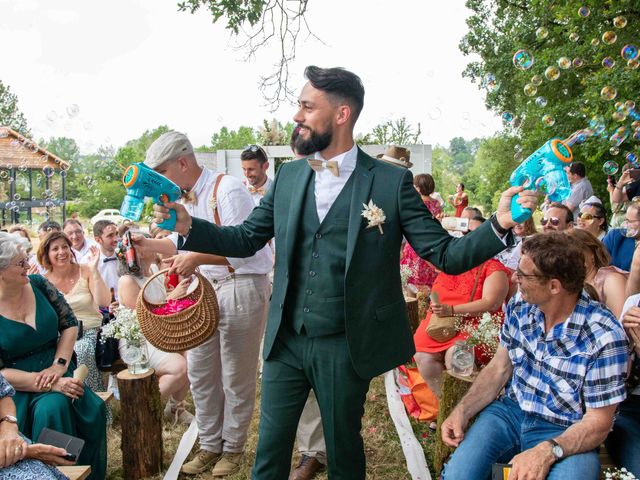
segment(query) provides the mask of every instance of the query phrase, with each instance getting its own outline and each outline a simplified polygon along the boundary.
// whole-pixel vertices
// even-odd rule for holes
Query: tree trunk
[[[439,407],[436,436],[433,461],[436,474],[436,478],[439,478],[444,464],[454,449],[444,444],[441,434],[441,426],[444,421],[466,393],[470,387],[476,375],[468,377],[455,376],[447,371],[443,375],[443,381],[441,393],[441,397],[439,400]]]
[[[127,369],[117,373],[118,386],[120,393],[122,438],[121,445],[123,456],[123,466],[124,480],[135,480],[156,475],[162,471],[163,444],[162,437],[162,411],[158,379],[153,369],[143,374],[131,374]]]
[[[407,311],[412,332],[416,332],[415,331],[420,323],[418,303],[418,298],[411,298],[405,297]]]

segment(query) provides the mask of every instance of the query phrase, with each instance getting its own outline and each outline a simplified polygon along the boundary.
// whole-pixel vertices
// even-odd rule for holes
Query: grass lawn
[[[408,472],[398,436],[388,411],[383,377],[379,376],[372,381],[365,408],[362,433],[364,440],[367,459],[367,479],[376,480],[407,480],[411,478]],[[122,455],[120,447],[119,402],[113,402],[114,424],[108,429],[108,460],[107,479],[113,480],[122,479]],[[244,480],[250,478],[250,470],[253,463],[256,444],[259,413],[259,399],[258,399],[250,429],[244,464],[240,472],[227,478],[231,480]],[[181,437],[187,426],[173,427],[165,424],[163,431],[164,445],[164,465],[168,468]],[[426,423],[412,422],[418,439],[425,449],[428,463],[431,463],[430,457],[434,434],[430,432]],[[190,478],[199,479],[212,479],[210,472]],[[315,477],[319,480],[327,480],[326,473]],[[297,464],[299,455],[295,454],[292,463]],[[153,479],[162,480],[162,475],[158,475]],[[350,451],[343,454],[348,456]],[[198,448],[197,443],[194,450]]]

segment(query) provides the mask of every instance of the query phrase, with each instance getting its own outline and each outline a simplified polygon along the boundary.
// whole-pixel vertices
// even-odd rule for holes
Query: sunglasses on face
[[[591,221],[597,218],[600,219],[604,217],[600,216],[594,215],[593,214],[585,212],[581,212],[577,217],[584,221]]]
[[[258,145],[253,144],[248,146],[245,149],[245,151],[249,151],[253,153],[256,153],[261,152],[264,157],[267,158],[268,158],[266,153],[262,147]]]
[[[553,226],[557,226],[561,223],[560,222],[559,218],[555,217],[551,217],[547,218],[545,217],[541,220],[541,224],[544,226],[546,226],[548,222],[549,223]]]

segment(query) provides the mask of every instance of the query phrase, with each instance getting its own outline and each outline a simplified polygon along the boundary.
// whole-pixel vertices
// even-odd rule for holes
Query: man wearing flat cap
[[[211,470],[214,477],[227,476],[239,470],[255,402],[257,364],[270,293],[269,273],[273,263],[270,247],[263,247],[245,259],[189,252],[173,257],[173,269],[181,275],[191,275],[196,267],[212,284],[216,292],[220,313],[217,331],[209,340],[188,352],[188,371],[195,408],[201,449],[193,459],[182,466],[182,473],[197,474]],[[191,216],[222,226],[238,225],[246,219],[254,208],[254,203],[248,191],[239,179],[210,170],[197,164],[191,143],[183,133],[171,131],[159,137],[148,149],[145,164],[170,179],[183,190],[182,203]],[[167,239],[159,240],[161,253],[172,254],[180,247],[177,233]]]
[[[158,221],[169,217],[167,208],[175,208],[177,216],[176,231],[186,238],[184,249],[242,257],[261,249],[275,234],[277,251],[271,306],[264,341],[259,438],[252,478],[259,480],[282,480],[287,478],[296,428],[310,389],[315,392],[320,408],[326,443],[329,479],[365,480],[366,472],[365,454],[360,431],[365,399],[372,378],[409,360],[415,351],[400,280],[399,255],[403,235],[418,254],[447,273],[463,273],[495,255],[513,240],[508,230],[514,226],[510,211],[511,197],[523,189],[517,186],[503,193],[496,216],[460,240],[452,238],[429,213],[413,186],[411,172],[367,156],[353,141],[353,130],[364,103],[364,88],[359,77],[344,69],[309,66],[304,73],[309,80],[299,95],[299,108],[294,117],[298,131],[295,150],[309,157],[281,165],[270,190],[242,226],[222,227],[191,217],[180,204],[155,205],[153,214]],[[521,193],[519,202],[527,208],[535,208],[537,198],[534,192]]]

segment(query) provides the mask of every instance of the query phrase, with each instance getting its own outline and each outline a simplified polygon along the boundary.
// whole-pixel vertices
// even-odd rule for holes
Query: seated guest
[[[628,343],[623,328],[609,311],[593,300],[583,290],[585,276],[584,257],[579,247],[566,235],[550,232],[543,235],[535,235],[523,242],[522,257],[515,276],[520,291],[508,305],[499,348],[493,360],[480,373],[468,392],[442,425],[442,439],[449,446],[457,447],[443,473],[445,480],[490,479],[492,463],[512,463],[511,478],[537,478],[597,480],[600,471],[597,449],[609,433],[617,405],[626,397],[624,381],[628,359]],[[465,434],[470,420],[480,413],[473,424]]]
[[[576,228],[565,232],[582,250],[585,260],[586,275],[585,282],[595,289],[596,299],[603,304],[618,318],[620,315],[626,298],[625,291],[628,273],[610,265],[611,258],[601,242],[597,238],[587,231]]]
[[[626,301],[620,318],[633,347],[631,371],[627,382],[628,392],[627,399],[620,404],[612,430],[605,442],[607,450],[616,466],[620,468],[625,468],[633,474],[636,478],[640,478],[640,305],[640,294],[636,294],[629,297]]]
[[[446,365],[450,370],[451,348],[457,340],[465,339],[464,333],[459,333],[447,342],[440,342],[432,338],[426,331],[433,313],[444,316],[457,315],[464,315],[469,322],[474,322],[485,312],[499,313],[509,291],[509,277],[511,272],[498,261],[493,258],[460,275],[451,275],[441,272],[434,282],[432,291],[439,297],[437,302],[433,298],[429,312],[414,334],[416,350],[415,359],[421,375],[432,391],[439,397],[441,390],[441,378]],[[469,226],[472,231],[482,223],[472,219]]]
[[[514,245],[506,249],[494,257],[510,269],[513,270],[517,269],[521,254],[521,247],[520,243],[526,238],[538,232],[537,231],[533,217],[530,217],[522,223],[516,225],[512,230],[514,237]]]
[[[94,241],[86,237],[82,224],[77,219],[71,218],[64,222],[62,231],[65,233],[71,242],[73,252],[74,252],[77,263],[82,264],[87,262],[91,255],[92,251],[92,247],[96,245]]]
[[[611,265],[615,266],[623,270],[629,271],[636,243],[640,237],[640,202],[631,202],[628,206],[622,228],[610,229],[603,239],[602,242],[612,258]]]
[[[604,237],[608,230],[608,225],[606,215],[606,211],[601,203],[593,202],[589,203],[585,203],[581,205],[576,228],[587,231],[596,237],[600,242]]]
[[[72,359],[73,349],[78,332],[77,321],[71,309],[60,292],[42,276],[26,274],[28,266],[25,250],[27,245],[25,241],[10,234],[0,233],[0,370],[16,391],[14,399],[19,430],[28,437],[37,439],[44,427],[85,439],[85,445],[77,463],[91,466],[91,479],[104,479],[106,471],[106,411],[104,402],[79,380],[71,378],[76,366]]]
[[[78,364],[85,364],[90,370],[85,382],[94,392],[105,391],[105,387],[102,380],[102,374],[97,368],[95,357],[95,349],[98,330],[101,325],[102,317],[100,307],[109,307],[111,296],[98,270],[99,254],[97,247],[92,247],[90,256],[86,264],[80,265],[76,262],[70,239],[62,232],[52,232],[44,238],[38,249],[38,262],[48,270],[45,276],[64,296],[75,316],[82,326],[80,337],[75,344],[74,349],[77,356]]]
[[[17,424],[15,405],[11,397],[16,393],[0,372],[0,478],[4,479],[27,480],[64,480],[68,478],[59,471],[48,465],[70,465],[74,463],[63,458],[67,453],[64,449],[45,444],[32,444],[21,436]]]
[[[169,419],[189,424],[194,417],[185,408],[185,398],[189,390],[190,383],[187,374],[187,362],[184,356],[178,353],[172,353],[161,351],[146,341],[149,354],[149,362],[159,379],[159,388],[162,401],[168,400],[165,410],[165,416]],[[158,271],[154,261],[155,254],[141,249],[137,252],[141,269],[139,277],[126,272],[123,258],[120,263],[120,277],[118,283],[118,290],[120,294],[120,304],[135,311],[138,296],[142,288],[153,273]],[[145,289],[145,298],[152,303],[161,304],[171,298],[179,298],[185,295],[190,280],[184,280],[173,290],[167,295],[163,280],[164,276],[159,276]]]

